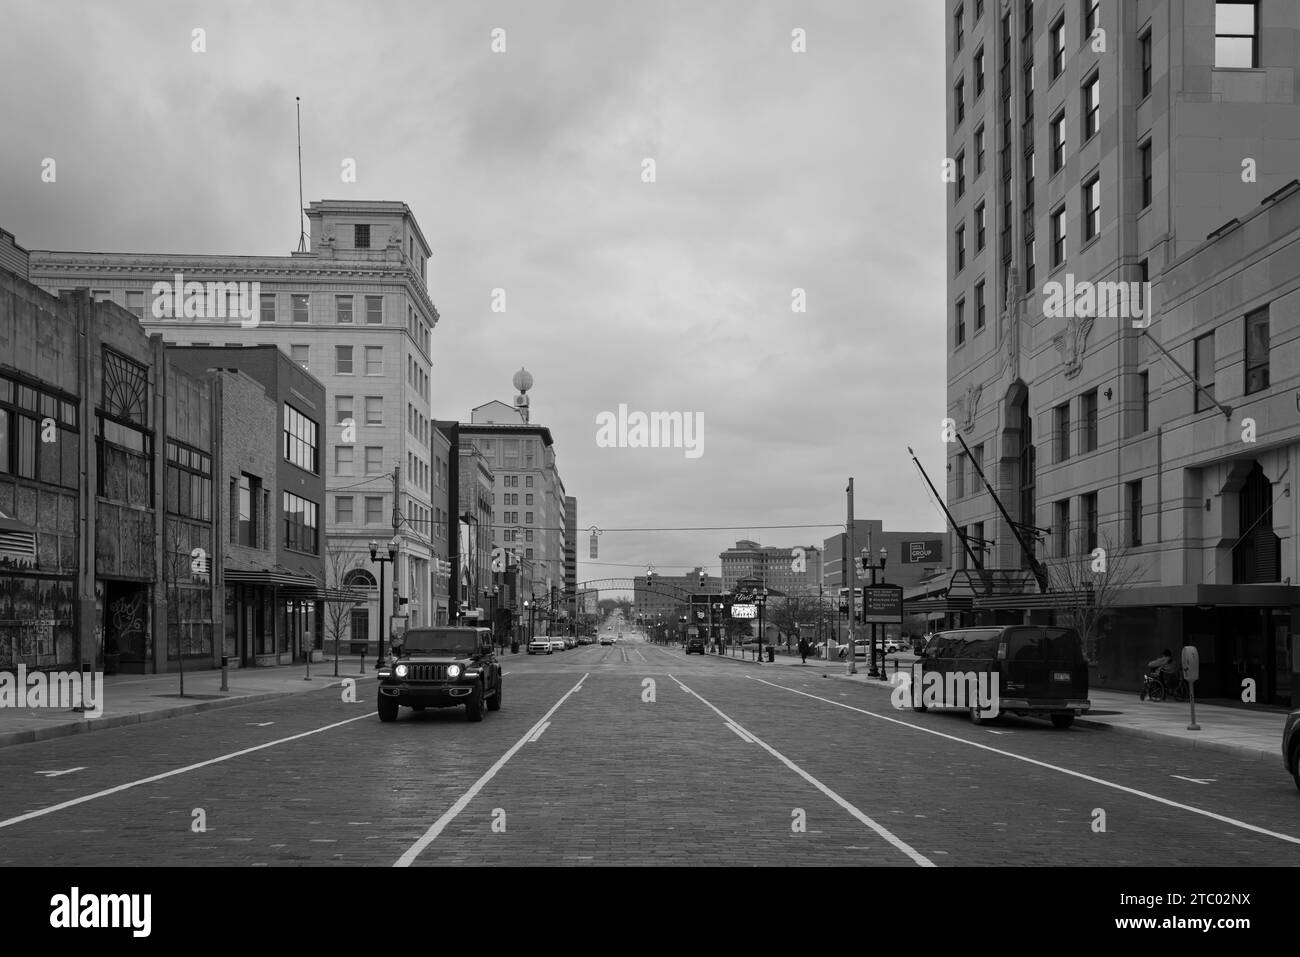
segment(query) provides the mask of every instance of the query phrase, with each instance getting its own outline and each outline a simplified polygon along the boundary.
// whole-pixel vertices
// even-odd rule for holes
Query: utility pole
[[[392,517],[392,525],[394,533],[394,539],[396,542],[400,527],[401,515],[399,505],[400,471],[400,465],[395,465],[392,478],[394,503]],[[394,559],[392,574],[392,615],[396,615],[399,608],[399,594],[400,596],[398,565]],[[392,635],[390,630],[390,640]]]
[[[854,537],[854,479],[850,476],[847,491],[847,513],[848,525],[847,529],[848,541],[847,559],[843,564],[847,565],[848,599],[848,642],[849,648],[848,657],[849,661],[847,674],[857,674],[855,659],[856,655],[853,626],[855,611],[854,591],[856,586],[856,553]]]

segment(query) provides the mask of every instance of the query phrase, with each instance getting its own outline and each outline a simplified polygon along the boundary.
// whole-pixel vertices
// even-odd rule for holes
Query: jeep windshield
[[[402,646],[405,654],[435,653],[473,655],[477,649],[478,633],[469,629],[443,628],[411,629],[407,631]]]

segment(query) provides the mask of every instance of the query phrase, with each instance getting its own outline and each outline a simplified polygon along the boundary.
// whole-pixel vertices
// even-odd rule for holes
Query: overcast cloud
[[[7,0],[0,43],[6,91],[0,151],[0,224],[29,249],[284,255],[296,248],[299,229],[294,97],[302,96],[304,198],[405,200],[433,248],[428,287],[442,318],[434,333],[433,414],[467,421],[472,406],[512,396],[511,377],[521,365],[533,372],[532,419],[551,428],[566,489],[579,499],[579,528],[739,526],[737,531],[604,532],[597,564],[579,535],[579,580],[718,565],[718,552],[740,537],[780,545],[820,542],[843,520],[846,477],[856,476],[858,518],[883,518],[889,530],[942,530],[944,517],[928,498],[905,449],[910,443],[937,482],[944,464],[938,424],[945,414],[944,189],[938,175],[943,146],[943,5],[930,1],[612,3],[584,0],[510,2],[98,3]],[[623,403],[633,410],[703,414],[705,454],[688,459],[680,449],[599,449],[595,417]],[[57,159],[57,184],[40,183],[42,158]],[[339,181],[343,158],[356,158],[357,183]],[[206,29],[207,53],[190,52],[192,28]],[[491,30],[506,30],[507,53],[490,52]],[[807,313],[791,312],[792,288],[806,289]],[[506,289],[508,312],[491,312],[491,291]],[[657,183],[641,182],[643,158],[657,161]],[[807,53],[791,52],[792,29],[806,30]],[[782,524],[824,528],[762,530]]]

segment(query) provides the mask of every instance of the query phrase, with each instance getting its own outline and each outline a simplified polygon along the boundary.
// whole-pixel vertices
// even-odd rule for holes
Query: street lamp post
[[[380,565],[379,610],[379,623],[378,646],[376,662],[376,670],[382,668],[384,663],[384,654],[383,647],[385,639],[384,601],[385,583],[385,564],[394,563],[397,555],[399,543],[395,536],[387,545],[388,557],[378,555],[379,543],[373,539],[368,545],[372,561]],[[396,568],[394,574],[394,582],[396,585]]]

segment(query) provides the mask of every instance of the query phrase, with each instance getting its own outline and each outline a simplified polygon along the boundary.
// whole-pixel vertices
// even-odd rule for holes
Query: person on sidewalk
[[[1152,660],[1148,663],[1149,669],[1154,672],[1158,672],[1161,680],[1167,690],[1172,690],[1174,680],[1179,668],[1172,655],[1171,649],[1165,649],[1160,657]]]
[[[798,644],[798,649],[801,656],[801,663],[806,665],[806,663],[808,652],[808,643],[806,639],[800,637]]]

